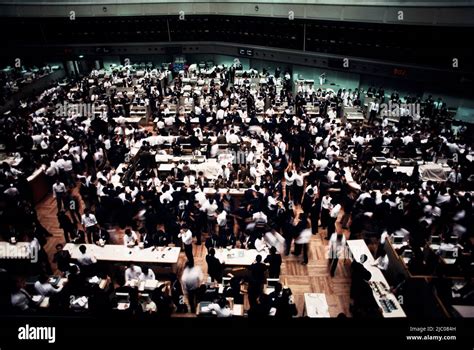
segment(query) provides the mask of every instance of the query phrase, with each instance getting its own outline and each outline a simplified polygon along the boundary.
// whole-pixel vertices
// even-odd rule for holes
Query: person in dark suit
[[[100,240],[102,240],[104,244],[105,244],[109,243],[110,237],[110,235],[108,231],[104,227],[100,227],[100,229],[94,232],[93,235],[93,239],[94,243],[99,245]]]
[[[249,302],[251,307],[257,303],[257,300],[263,291],[263,287],[265,282],[265,273],[267,269],[266,265],[262,263],[262,255],[257,255],[254,263],[248,268],[250,272],[249,286],[248,291]]]
[[[297,315],[297,309],[291,297],[292,293],[289,288],[282,289],[281,297],[277,299],[276,308],[277,310],[275,316],[278,319],[290,319]]]
[[[71,239],[70,242],[76,244],[84,244],[86,243],[85,238],[85,232],[82,230],[76,228],[71,235]]]
[[[59,225],[59,227],[63,229],[65,241],[67,243],[71,242],[70,241],[70,235],[72,238],[75,227],[75,226],[67,215],[64,210],[62,210],[57,214]]]
[[[222,282],[223,267],[220,261],[215,256],[215,249],[210,247],[208,255],[206,256],[206,260],[208,267],[208,273],[211,278],[212,282],[216,281],[220,283]]]
[[[276,307],[279,303],[279,299],[281,298],[281,294],[283,287],[281,283],[277,283],[274,288],[274,291],[269,294],[270,299],[271,301],[271,305],[272,307]]]
[[[232,297],[234,300],[234,304],[243,304],[244,302],[244,296],[241,292],[241,287],[242,279],[241,277],[233,276],[230,281],[230,285],[224,290],[224,295],[227,297]]]
[[[269,264],[269,278],[279,278],[281,268],[282,260],[281,255],[277,253],[277,251],[275,247],[271,247],[270,250],[270,254],[265,258],[264,262]]]
[[[218,248],[220,245],[220,241],[218,236],[216,235],[218,234],[213,233],[211,236],[206,239],[205,245],[208,250],[210,250],[210,248]]]
[[[236,243],[236,239],[234,234],[233,233],[230,229],[224,231],[220,233],[220,241],[219,246],[224,248],[230,246],[233,248],[235,248]]]
[[[351,265],[351,271],[352,281],[350,291],[350,297],[353,299],[355,307],[366,299],[366,294],[370,287],[368,289],[368,281],[371,279],[372,275],[364,266],[363,263],[367,260],[367,256],[364,253],[360,258],[360,262],[358,262],[354,259]]]
[[[57,268],[62,272],[65,272],[69,270],[69,265],[71,261],[71,256],[69,251],[63,249],[63,245],[61,244],[57,244],[56,247],[56,253],[54,254],[53,261],[57,264]]]
[[[156,245],[156,241],[155,237],[156,236],[151,233],[147,233],[149,232],[144,228],[140,230],[141,238],[141,242],[143,242],[144,246],[144,248],[148,248]]]
[[[166,246],[170,243],[171,239],[170,235],[165,232],[162,230],[158,230],[155,239],[155,244],[158,246]]]

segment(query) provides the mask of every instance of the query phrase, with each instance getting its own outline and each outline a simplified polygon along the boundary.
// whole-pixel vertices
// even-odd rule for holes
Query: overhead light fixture
[[[80,59],[84,58],[84,55],[80,55],[78,56]]]

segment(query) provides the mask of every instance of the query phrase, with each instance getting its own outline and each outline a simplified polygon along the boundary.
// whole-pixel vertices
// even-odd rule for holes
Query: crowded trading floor
[[[0,169],[0,267],[2,283],[1,312],[54,315],[109,314],[126,317],[166,317],[191,316],[267,318],[318,317],[416,317],[426,313],[420,299],[432,306],[433,316],[452,317],[459,306],[474,306],[472,279],[473,265],[473,139],[468,127],[455,125],[442,98],[403,95],[380,87],[366,89],[335,88],[314,80],[294,80],[289,70],[261,71],[210,64],[192,64],[179,71],[167,64],[160,67],[131,65],[94,70],[86,77],[61,81],[4,114],[0,127],[5,152]],[[395,113],[386,106],[403,106]]]

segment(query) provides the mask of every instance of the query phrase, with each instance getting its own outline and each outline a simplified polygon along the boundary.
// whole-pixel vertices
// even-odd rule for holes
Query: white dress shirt
[[[179,236],[184,244],[187,245],[193,244],[192,243],[192,234],[191,230],[187,229],[187,230],[179,234]]]
[[[54,288],[51,284],[47,282],[42,284],[40,281],[36,281],[34,287],[35,285],[35,289],[39,295],[46,296],[50,296],[57,293],[61,291],[62,288]]]
[[[82,225],[87,228],[91,227],[97,224],[97,222],[96,218],[94,214],[89,214],[88,216],[85,214],[83,214],[81,220]]]
[[[82,254],[77,258],[77,262],[81,265],[84,266],[88,266],[93,264],[97,262],[97,260],[95,256],[87,252],[83,254]]]
[[[126,269],[125,274],[125,281],[128,282],[132,280],[139,280],[142,275],[143,274],[141,269],[139,266],[133,265],[133,266]]]

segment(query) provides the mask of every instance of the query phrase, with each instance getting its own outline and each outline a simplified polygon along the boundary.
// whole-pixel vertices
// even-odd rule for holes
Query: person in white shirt
[[[293,189],[293,184],[296,178],[295,172],[292,170],[288,170],[290,169],[290,165],[287,169],[287,171],[285,171],[284,176],[286,184],[286,197],[290,199],[288,200],[294,200]]]
[[[304,178],[308,175],[309,175],[309,171],[308,173],[303,173],[300,171],[295,171],[294,176],[294,183],[293,187],[294,201],[295,204],[300,204],[302,199],[303,193]]]
[[[260,252],[264,251],[267,247],[265,240],[263,236],[259,236],[255,241],[254,246],[255,244],[255,249],[259,252]]]
[[[49,147],[49,142],[47,138],[45,137],[44,137],[40,144],[41,149],[44,151],[46,151]]]
[[[457,167],[449,173],[448,178],[447,180],[451,187],[455,187],[459,185],[462,179],[462,176],[460,171],[459,170],[459,166]]]
[[[266,224],[267,224],[268,220],[266,213],[265,215],[262,211],[258,211],[260,212],[257,212],[252,215],[252,219],[255,223],[258,226],[262,226]]]
[[[187,174],[183,179],[184,185],[187,187],[194,185],[196,180],[195,175],[191,174]]]
[[[88,253],[85,245],[80,245],[79,248],[80,254],[78,258],[77,257],[77,261],[82,268],[84,267],[88,267],[94,265],[97,261],[96,257],[92,254]]]
[[[330,211],[329,215],[329,219],[326,239],[330,239],[331,235],[335,232],[336,228],[335,226],[340,211],[342,207],[339,203],[334,203]]]
[[[83,226],[84,230],[87,234],[88,242],[92,244],[93,242],[92,237],[93,235],[96,231],[98,222],[94,214],[91,213],[89,209],[85,209],[83,214],[81,218],[81,223]]]
[[[322,198],[321,203],[321,227],[326,230],[329,220],[329,213],[332,206],[332,199],[329,193],[328,193]]]
[[[227,302],[227,301],[224,297],[220,297],[217,302],[212,303],[208,305],[208,309],[213,312],[215,313],[218,318],[223,317],[230,317],[233,315],[232,310],[228,307]]]
[[[375,100],[371,102],[369,106],[369,118],[368,123],[370,124],[374,122],[379,111],[379,107],[380,108],[378,100]]]
[[[329,258],[330,273],[331,277],[334,277],[338,262],[339,259],[344,259],[346,251],[346,239],[343,233],[338,233],[336,232],[331,235],[329,242],[329,255],[328,260]]]
[[[307,217],[305,213],[299,213],[299,222],[303,222],[305,227],[302,231],[299,232],[297,237],[295,240],[295,250],[294,254],[298,257],[301,253],[303,250],[303,260],[302,264],[305,265],[308,263],[308,254],[309,244],[312,234],[311,227],[310,229]]]
[[[215,226],[216,222],[216,216],[217,216],[216,212],[218,208],[217,201],[216,203],[215,199],[211,198],[211,199],[207,200],[205,204],[201,207],[201,210],[206,212],[208,220],[208,225],[209,231],[211,234],[215,232],[216,228]]]
[[[181,280],[185,291],[186,291],[192,314],[196,312],[196,294],[198,290],[201,285],[203,278],[203,274],[201,268],[198,266],[194,266],[193,262],[188,261],[182,275]]]
[[[62,290],[63,286],[62,286],[58,288],[53,287],[48,281],[49,277],[47,275],[44,274],[40,275],[39,280],[35,282],[34,286],[37,293],[42,296],[48,297],[58,293]]]
[[[123,239],[123,242],[126,247],[134,247],[138,242],[138,238],[137,234],[133,231],[129,229],[126,229],[125,232]]]
[[[153,270],[147,266],[146,266],[142,268],[142,273],[140,276],[140,280],[144,281],[151,280],[155,280],[156,278],[155,274]]]
[[[216,119],[219,121],[223,121],[226,115],[226,113],[224,109],[220,108],[217,112],[216,115]]]
[[[222,229],[224,232],[227,225],[227,212],[224,210],[217,215],[216,221],[217,219],[217,224],[219,229],[219,233]]]
[[[10,299],[12,307],[21,311],[25,311],[29,309],[30,305],[34,304],[32,297],[24,288],[19,288],[14,292],[12,293]]]
[[[132,280],[133,281],[139,281],[142,276],[142,270],[140,267],[136,265],[132,262],[130,262],[125,272],[125,280],[126,284],[130,284]]]
[[[64,183],[62,183],[58,178],[54,184],[53,184],[52,188],[54,197],[56,198],[58,211],[59,213],[61,210],[64,203],[65,206],[64,200],[66,191],[66,187]]]
[[[183,243],[185,252],[188,262],[192,263],[194,266],[194,261],[192,249],[192,232],[188,227],[187,225],[183,225],[178,236],[179,239],[180,237]]]
[[[226,142],[235,147],[236,146],[240,144],[240,139],[238,135],[237,135],[233,129],[232,128],[226,136]]]

